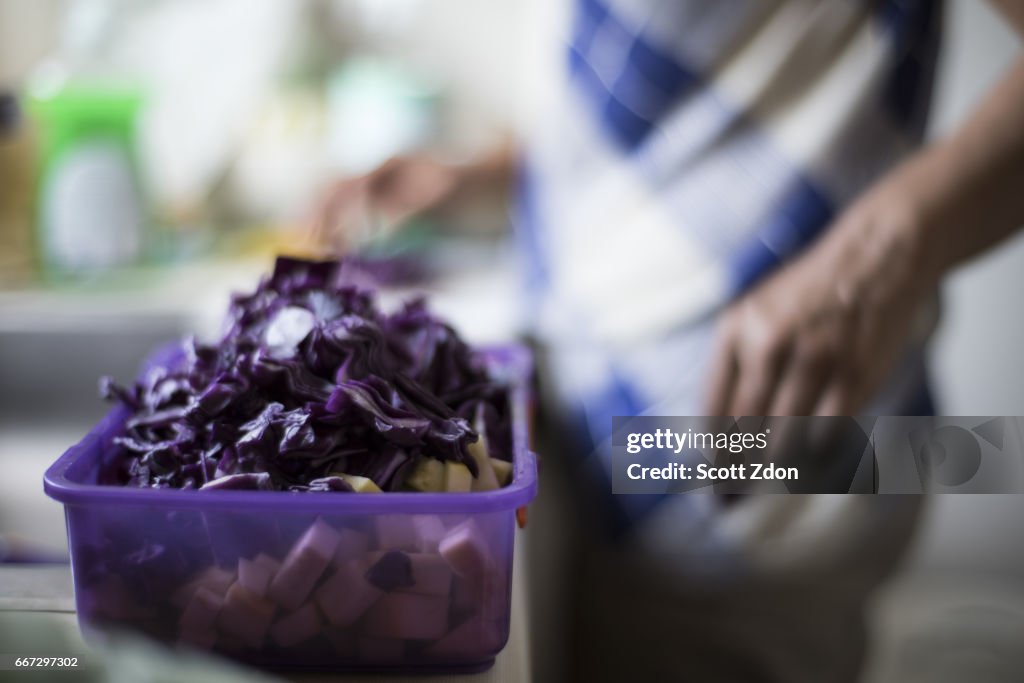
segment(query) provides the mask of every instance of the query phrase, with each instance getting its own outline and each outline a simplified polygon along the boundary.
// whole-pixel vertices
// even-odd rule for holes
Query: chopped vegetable
[[[498,489],[498,482],[489,455],[490,449],[484,416],[483,405],[478,405],[474,422],[479,435],[477,440],[468,446],[468,450],[476,464],[477,476],[472,483],[472,491],[486,491]]]
[[[214,631],[218,616],[224,604],[224,597],[205,587],[200,587],[193,595],[183,612],[179,620],[179,627],[182,634],[195,632],[202,633],[208,633]]]
[[[438,492],[444,490],[444,480],[445,472],[444,465],[441,461],[431,458],[423,458],[413,469],[406,479],[405,485],[410,489],[423,492]]]
[[[448,597],[395,592],[384,595],[368,610],[363,621],[363,630],[368,636],[418,640],[430,640],[442,637],[448,628]]]
[[[383,554],[370,568],[366,574],[366,578],[371,584],[384,591],[389,592],[401,588],[407,588],[415,584],[412,573],[412,564],[408,555],[401,551],[390,551]]]
[[[316,604],[331,623],[338,626],[347,627],[355,623],[384,593],[365,578],[369,563],[364,560],[356,560],[340,564],[334,573],[315,593]]]
[[[352,491],[359,493],[380,493],[382,492],[378,485],[371,479],[367,477],[345,474],[340,474],[339,477],[349,486]]]
[[[491,457],[490,462],[499,486],[502,487],[506,486],[512,481],[512,467],[511,463],[506,461]]]
[[[238,583],[252,593],[260,597],[265,596],[271,581],[281,566],[277,561],[265,554],[259,554],[255,559],[249,560],[245,558],[239,558],[238,575]]]
[[[105,396],[125,403],[132,410],[124,434],[114,439],[119,451],[117,481],[126,485],[161,488],[222,489],[260,489],[331,492],[404,489],[413,472],[412,489],[439,490],[435,462],[461,464],[474,476],[486,477],[477,490],[491,489],[493,476],[470,447],[479,438],[471,422],[487,434],[486,455],[511,460],[508,386],[490,377],[484,362],[447,324],[430,315],[421,299],[389,315],[377,308],[372,292],[364,288],[366,273],[347,261],[325,263],[279,257],[273,272],[252,294],[233,298],[224,336],[216,346],[186,340],[182,362],[172,368],[154,367],[132,386],[122,387],[106,378],[100,385]]]
[[[367,554],[369,547],[369,539],[367,535],[361,532],[347,528],[343,528],[337,531],[339,538],[337,550],[333,559],[334,564],[338,564],[363,557]]]
[[[321,620],[317,609],[314,603],[308,602],[297,610],[287,614],[274,623],[270,630],[270,637],[279,647],[290,647],[308,640],[319,635],[321,628]]]
[[[418,549],[420,545],[420,540],[412,519],[406,515],[378,515],[375,519],[376,540],[375,547],[386,550],[400,550],[413,551]]]
[[[318,516],[279,557],[278,551],[237,558],[238,573],[214,566],[195,573],[167,598],[176,610],[178,643],[236,654],[267,649],[306,654],[327,646],[340,657],[375,663],[411,656],[458,657],[499,649],[505,634],[501,626],[509,611],[509,579],[476,520],[469,518],[449,529],[439,515],[378,515],[376,532],[368,533],[347,527],[338,528]],[[393,541],[416,550],[400,550],[386,544]]]
[[[490,569],[490,555],[487,549],[487,544],[478,527],[472,520],[468,520],[451,530],[439,544],[439,552],[456,574],[465,578],[475,578],[487,575]]]
[[[305,601],[322,575],[328,567],[336,552],[340,537],[334,529],[322,521],[318,519],[299,540],[284,559],[279,570],[271,581],[267,594],[269,598],[286,609],[295,610]]]
[[[200,574],[173,593],[171,599],[172,604],[179,607],[185,607],[200,588],[205,588],[220,596],[224,596],[236,579],[236,574],[215,566],[204,569]]]
[[[472,490],[473,476],[468,467],[464,464],[449,461],[445,463],[445,490],[449,492],[468,492]]]
[[[438,554],[420,553],[409,554],[412,566],[412,574],[415,584],[407,590],[414,593],[431,595],[448,596],[451,590],[453,574],[445,561]]]
[[[424,553],[437,553],[439,541],[446,535],[445,525],[437,515],[417,515],[412,518],[412,525],[416,538],[415,549]]]
[[[218,617],[218,625],[223,632],[238,639],[247,647],[257,648],[263,644],[270,627],[276,609],[273,603],[249,592],[237,582],[229,589]]]

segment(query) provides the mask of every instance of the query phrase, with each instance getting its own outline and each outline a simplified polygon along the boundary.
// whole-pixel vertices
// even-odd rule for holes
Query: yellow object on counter
[[[34,150],[33,137],[27,121],[21,114],[17,101],[13,96],[0,94],[0,288],[24,284],[32,278],[34,270],[34,257],[32,233],[33,205]]]

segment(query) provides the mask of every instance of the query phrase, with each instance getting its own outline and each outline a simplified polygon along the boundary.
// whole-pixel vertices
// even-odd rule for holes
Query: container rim
[[[507,486],[494,491],[461,493],[388,492],[383,494],[341,495],[308,492],[223,490],[202,491],[175,489],[150,489],[79,483],[68,478],[68,470],[124,422],[129,412],[127,406],[118,404],[79,442],[63,453],[46,471],[43,478],[44,490],[48,496],[66,505],[93,506],[140,506],[211,510],[287,506],[288,511],[328,514],[364,513],[385,514],[437,514],[509,510],[525,505],[535,497],[537,490],[537,455],[528,448],[528,380],[533,369],[529,349],[519,343],[478,348],[480,352],[507,371],[512,378],[513,479]],[[144,362],[144,368],[168,364],[181,354],[181,345],[177,342],[159,348]]]

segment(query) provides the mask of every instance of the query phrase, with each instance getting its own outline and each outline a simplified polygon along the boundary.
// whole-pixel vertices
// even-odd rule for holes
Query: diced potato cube
[[[380,493],[382,492],[375,482],[366,477],[341,473],[336,473],[336,476],[339,476],[349,484],[356,493]]]
[[[377,515],[374,520],[376,533],[376,548],[383,550],[400,550],[411,551],[419,549],[419,537],[412,516],[403,514],[395,515]]]
[[[466,465],[452,461],[445,461],[445,490],[449,492],[468,492],[472,490],[473,476]]]
[[[435,458],[422,457],[405,481],[405,485],[412,489],[423,492],[439,492],[444,490],[445,476],[444,464]]]
[[[339,565],[333,575],[316,591],[314,598],[317,605],[332,624],[345,627],[352,625],[359,618],[383,595],[382,591],[368,582],[365,577],[368,566],[366,559],[352,561]]]
[[[207,631],[213,631],[219,614],[224,604],[224,597],[204,586],[197,589],[179,618],[179,631],[183,638],[189,634],[195,633],[197,636]]]
[[[416,550],[426,553],[436,553],[439,542],[444,536],[446,532],[446,528],[440,517],[433,515],[416,515],[412,517],[412,525],[415,531],[416,541]]]
[[[335,555],[340,538],[339,533],[319,518],[295,544],[283,561],[280,569],[271,580],[267,593],[268,597],[289,611],[295,611],[307,598]]]
[[[296,645],[319,635],[321,628],[321,620],[318,610],[313,602],[307,602],[297,610],[286,615],[277,620],[270,629],[270,637],[278,645],[285,648]]]
[[[251,593],[236,582],[229,590],[218,618],[218,625],[223,633],[238,639],[247,647],[258,648],[262,646],[273,619],[276,608],[273,603]]]
[[[185,608],[199,587],[204,587],[221,596],[225,595],[230,587],[236,580],[236,574],[217,566],[212,566],[203,570],[191,580],[184,584],[172,594],[171,603],[180,608]]]
[[[485,576],[493,571],[492,563],[486,541],[475,522],[470,519],[449,531],[439,545],[439,552],[456,574],[466,578],[472,578]]]
[[[444,558],[436,554],[417,553],[409,555],[412,565],[412,572],[415,583],[408,591],[421,594],[445,596],[450,594],[452,585],[453,573]]]
[[[483,404],[478,404],[474,427],[478,434],[478,440],[468,445],[467,449],[477,466],[477,475],[472,484],[472,491],[487,491],[497,489],[498,485],[497,479],[491,465],[490,450],[486,428],[486,424],[483,418]]]
[[[375,586],[386,592],[394,591],[413,584],[411,560],[405,551],[391,550],[374,553],[370,560],[370,565],[366,575],[367,580]]]
[[[446,532],[444,524],[437,515],[418,515],[396,514],[394,515],[377,515],[374,520],[376,540],[375,547],[381,550],[401,550],[409,552],[436,552],[437,545]]]
[[[453,614],[459,616],[480,616],[492,619],[502,619],[508,614],[510,597],[506,578],[501,573],[493,573],[483,577],[466,578],[456,577],[452,584],[452,606]]]
[[[500,570],[479,527],[474,520],[470,519],[450,530],[439,546],[439,552],[457,576],[461,579],[455,589],[456,612],[468,603],[472,610],[491,618],[500,618],[508,612],[509,589],[507,573]]]
[[[383,595],[367,612],[362,622],[364,634],[375,637],[420,640],[428,640],[440,638],[448,630],[448,599],[444,597],[395,592]]]
[[[472,485],[472,491],[488,491],[497,489],[499,486],[497,478],[491,464],[490,454],[491,450],[486,424],[484,417],[485,407],[481,402],[477,407],[474,422],[474,428],[478,434],[478,438],[476,442],[469,444],[467,449],[477,466],[477,474]]]
[[[266,554],[261,553],[251,560],[244,558],[239,558],[238,575],[238,582],[250,592],[261,597],[265,596],[271,581],[280,567],[280,563]]]
[[[427,595],[446,596],[451,593],[453,574],[446,561],[439,555],[431,553],[405,553],[410,560],[413,585],[398,589],[397,592],[404,592]],[[371,566],[386,553],[379,551],[369,554]]]
[[[343,528],[336,531],[339,535],[339,543],[333,560],[335,564],[339,564],[353,560],[365,557],[369,549],[369,538],[367,534],[348,528]]]
[[[513,473],[512,463],[496,458],[490,458],[491,465],[499,485],[501,487],[507,486],[511,482]]]
[[[491,464],[491,459],[487,455],[486,447],[480,445],[480,441],[468,445],[468,451],[477,463],[478,476],[472,480],[472,491],[488,491],[497,489],[499,487],[496,475]]]
[[[275,558],[265,553],[259,553],[253,560],[254,563],[268,568],[275,572],[280,568],[280,562]]]

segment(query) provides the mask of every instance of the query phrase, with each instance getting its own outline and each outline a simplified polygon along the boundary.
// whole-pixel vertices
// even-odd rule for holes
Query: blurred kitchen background
[[[41,495],[39,477],[46,463],[83,434],[107,409],[95,393],[99,373],[131,380],[142,356],[159,341],[192,333],[215,338],[231,291],[251,289],[277,253],[309,254],[309,218],[330,179],[367,171],[397,152],[427,148],[454,159],[492,145],[528,121],[541,66],[534,26],[556,22],[546,3],[387,0],[0,0],[0,473],[0,532],[15,531],[63,554],[63,530],[59,508]],[[516,275],[502,236],[507,219],[503,205],[491,202],[442,223],[423,220],[392,239],[365,245],[372,257],[416,259],[420,270],[444,275],[421,283],[437,308],[475,341],[507,339],[517,334]]]
[[[557,30],[566,3],[541,0],[0,0],[0,436],[0,555],[64,556],[62,508],[42,495],[41,474],[106,408],[95,396],[97,374],[129,378],[143,354],[155,343],[193,330],[212,336],[231,290],[250,288],[278,250],[303,253],[307,218],[330,177],[367,170],[394,153],[426,147],[456,158],[493,144],[509,133],[529,133],[559,55],[549,32]],[[1024,499],[1016,496],[934,498],[906,568],[879,599],[869,680],[891,680],[895,672],[951,647],[982,659],[1011,633],[1024,634],[1024,547],[1019,542]],[[945,318],[933,346],[933,372],[942,412],[957,415],[1024,415],[1024,319],[1016,309],[1024,286],[1024,237],[954,274],[945,287]],[[496,205],[441,225],[425,223],[375,249],[386,255],[420,254],[443,275],[428,285],[439,310],[476,342],[512,337],[520,330],[512,252],[501,234],[507,217]],[[1012,33],[982,0],[953,0],[947,4],[947,28],[932,129],[935,136],[957,125],[1021,47]]]

